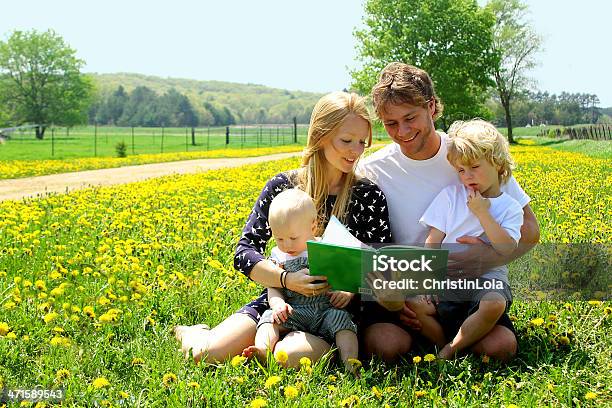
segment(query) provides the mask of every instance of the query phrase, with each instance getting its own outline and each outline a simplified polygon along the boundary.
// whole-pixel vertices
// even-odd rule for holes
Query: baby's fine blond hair
[[[270,205],[268,219],[270,227],[274,228],[285,225],[290,220],[299,219],[313,221],[317,218],[317,214],[313,200],[307,193],[297,188],[292,188],[279,193],[272,201]]]
[[[483,158],[498,169],[500,184],[504,184],[511,177],[513,169],[515,165],[509,150],[509,144],[505,137],[499,132],[495,126],[488,122],[480,119],[475,119],[468,121],[455,121],[448,130],[449,140],[447,159],[454,167],[457,164],[470,165]]]

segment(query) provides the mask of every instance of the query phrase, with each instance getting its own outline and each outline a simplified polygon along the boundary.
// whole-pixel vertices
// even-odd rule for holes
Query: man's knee
[[[516,355],[518,346],[516,337],[513,332],[504,326],[496,325],[494,329],[472,347],[473,352],[480,355],[486,355],[501,361],[508,361]]]
[[[375,355],[388,362],[394,361],[410,350],[412,343],[412,338],[410,334],[400,327],[391,323],[376,323],[366,328],[363,337],[363,345],[365,354],[369,356]]]

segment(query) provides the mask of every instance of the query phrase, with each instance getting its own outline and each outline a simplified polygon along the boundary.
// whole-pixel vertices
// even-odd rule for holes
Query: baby
[[[501,255],[509,255],[515,250],[521,237],[520,231],[523,221],[523,211],[519,203],[501,190],[501,186],[510,179],[513,163],[506,138],[490,123],[479,119],[466,122],[455,122],[449,130],[448,161],[457,171],[461,184],[448,186],[439,193],[420,219],[421,223],[431,228],[426,241],[427,246],[438,246],[442,244],[456,244],[456,239],[462,236],[479,236]],[[489,270],[479,278],[481,287],[500,287],[490,283],[501,283],[504,288],[464,290],[458,301],[443,301],[435,305],[423,296],[409,299],[408,304],[416,313],[422,324],[422,333],[441,348],[437,357],[444,359],[453,358],[456,353],[476,343],[492,330],[511,304],[512,298],[508,280],[508,270],[506,265]],[[445,334],[455,337],[447,345]]]
[[[258,324],[254,345],[246,348],[242,354],[248,357],[254,355],[261,361],[265,361],[268,350],[273,350],[281,335],[293,331],[304,331],[321,337],[331,344],[336,343],[342,360],[348,370],[353,371],[348,359],[356,359],[358,355],[358,340],[356,334],[356,325],[352,322],[350,314],[344,309],[353,297],[353,293],[337,291],[322,295],[308,297],[287,289],[268,288],[268,300],[270,307],[262,316]],[[288,273],[296,272],[308,268],[307,241],[315,239],[317,216],[315,207],[310,195],[298,189],[291,189],[280,193],[272,201],[269,210],[269,224],[277,246],[271,250],[271,260],[277,263]],[[285,281],[281,278],[281,285]]]

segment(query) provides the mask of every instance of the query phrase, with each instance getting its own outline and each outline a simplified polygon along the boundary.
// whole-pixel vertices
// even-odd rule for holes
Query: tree
[[[496,61],[492,48],[494,17],[490,12],[479,7],[475,0],[367,0],[365,6],[364,29],[354,32],[358,42],[358,58],[362,63],[362,68],[352,72],[355,88],[362,93],[369,93],[381,70],[391,61],[400,61],[420,67],[428,72],[436,86],[437,93],[446,107],[442,120],[444,128],[453,120],[487,115],[484,104],[488,88],[493,85],[491,77]]]
[[[525,73],[535,65],[534,57],[541,45],[541,39],[524,20],[528,8],[518,0],[491,0],[486,6],[496,17],[494,32],[493,50],[498,54],[499,58],[494,70],[494,76],[497,92],[505,112],[509,143],[514,143],[512,128],[512,121],[511,104],[518,91],[522,90],[528,81]]]
[[[38,125],[36,129],[36,137],[42,140],[46,127],[50,124],[69,126],[86,122],[92,87],[91,81],[79,72],[85,61],[76,58],[76,51],[69,47],[60,36],[51,30],[41,33],[34,30],[29,32],[14,31],[6,42],[0,42],[0,102],[7,106],[15,122],[22,123],[27,122]]]

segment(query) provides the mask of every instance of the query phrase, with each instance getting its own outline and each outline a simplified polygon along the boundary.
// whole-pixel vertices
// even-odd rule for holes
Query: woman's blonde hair
[[[365,99],[354,93],[334,92],[324,96],[316,103],[311,116],[307,145],[303,153],[302,166],[298,174],[298,187],[312,197],[317,211],[317,234],[322,233],[326,212],[326,200],[329,194],[328,187],[328,176],[326,172],[326,160],[323,149],[324,143],[331,138],[349,115],[354,115],[365,120],[368,125],[368,138],[366,148],[372,144],[372,136],[371,117],[366,105]],[[334,205],[331,214],[337,217],[341,222],[345,223],[353,185],[356,180],[356,174],[352,171],[344,175],[341,188]]]
[[[447,159],[452,165],[459,163],[466,165],[470,165],[483,158],[491,164],[499,169],[499,181],[501,185],[507,182],[511,175],[514,167],[514,162],[510,154],[508,141],[491,123],[478,119],[467,121],[457,121],[452,124],[448,131],[449,139]]]

